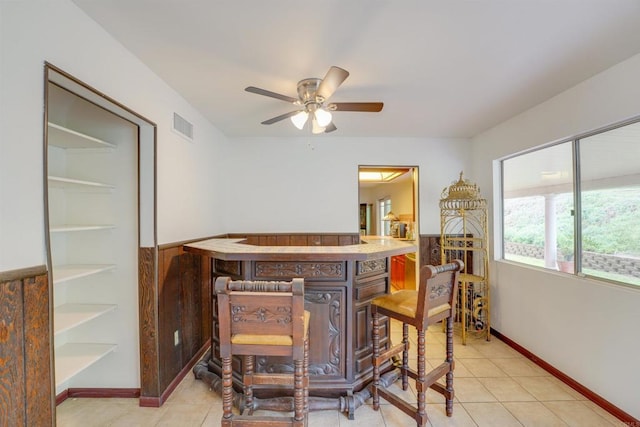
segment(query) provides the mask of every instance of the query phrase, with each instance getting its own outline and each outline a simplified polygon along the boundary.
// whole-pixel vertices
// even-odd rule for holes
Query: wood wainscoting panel
[[[158,302],[159,306],[158,337],[159,352],[160,356],[159,377],[160,390],[164,390],[168,387],[172,380],[181,371],[181,344],[174,345],[174,334],[178,333],[178,340],[182,341],[179,336],[182,332],[180,326],[181,307],[183,303],[181,299],[180,289],[181,277],[181,259],[182,248],[180,246],[167,248],[159,250],[158,267]]]
[[[140,391],[141,405],[145,397],[159,397],[161,392],[159,382],[158,321],[158,315],[157,292],[155,276],[156,261],[156,250],[152,247],[139,248],[139,290],[138,294],[139,312],[140,365],[141,373],[141,386]]]
[[[197,362],[196,358],[209,346],[211,334],[211,262],[209,258],[184,252],[182,246],[184,242],[162,245],[157,250],[157,282],[154,278],[156,253],[154,248],[140,248],[140,317],[141,377],[140,406],[160,407],[177,385],[176,379],[181,378],[185,375],[185,368]]]
[[[50,321],[50,303],[47,268],[39,265],[39,267],[0,273],[0,420],[12,426],[53,425],[55,420],[55,403],[53,393],[52,355]]]

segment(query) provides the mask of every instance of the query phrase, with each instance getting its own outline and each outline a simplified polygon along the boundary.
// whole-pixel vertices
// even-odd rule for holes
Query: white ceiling
[[[330,100],[335,101],[382,101],[385,105],[381,113],[335,112],[333,118],[338,130],[330,136],[451,137],[471,137],[551,97],[640,51],[640,0],[327,0],[312,2],[288,0],[73,0],[76,4],[130,50],[228,136],[288,137],[301,134],[288,120],[267,126],[259,122],[295,109],[284,101],[245,92],[244,88],[251,85],[295,97],[297,80],[310,77],[322,78],[332,64],[348,70],[351,74]]]

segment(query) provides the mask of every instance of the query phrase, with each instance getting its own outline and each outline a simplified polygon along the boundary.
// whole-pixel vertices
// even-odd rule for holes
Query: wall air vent
[[[193,141],[193,124],[188,121],[182,117],[178,114],[174,112],[173,117],[173,130],[190,141]]]

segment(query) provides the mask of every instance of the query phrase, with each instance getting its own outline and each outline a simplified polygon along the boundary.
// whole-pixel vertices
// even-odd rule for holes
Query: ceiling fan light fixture
[[[308,113],[305,111],[300,111],[300,112],[291,117],[291,120],[294,125],[295,126],[300,130],[302,130],[308,118]]]
[[[320,125],[316,119],[315,117],[314,117],[311,122],[312,124],[312,133],[315,134],[319,134],[324,133],[325,129],[325,126],[320,126]]]
[[[322,108],[317,108],[319,109],[316,109],[314,114],[317,122],[319,126],[324,128],[331,123],[332,119],[332,116],[330,112]]]

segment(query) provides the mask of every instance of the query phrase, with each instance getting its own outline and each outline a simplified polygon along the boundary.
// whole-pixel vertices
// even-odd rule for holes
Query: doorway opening
[[[411,166],[360,165],[359,169],[358,188],[359,228],[361,236],[377,236],[419,242],[418,166]],[[413,253],[391,258],[391,284],[393,290],[408,289],[415,289],[417,281],[417,272],[416,265],[417,253]]]
[[[45,241],[52,317],[51,360],[56,396],[64,401],[70,388],[107,397],[117,389],[118,397],[140,395],[141,380],[148,377],[149,364],[145,364],[143,356],[150,352],[136,326],[146,314],[148,290],[157,287],[155,256],[156,246],[156,125],[128,108],[51,64],[45,63],[44,153],[43,157]]]

